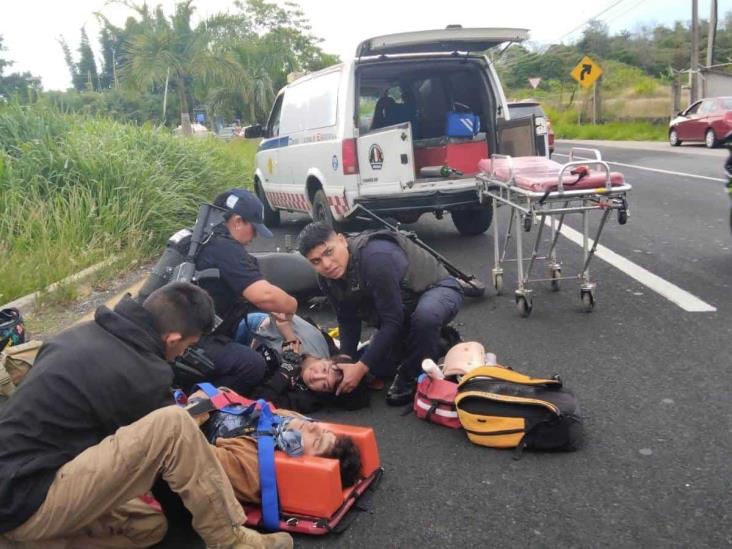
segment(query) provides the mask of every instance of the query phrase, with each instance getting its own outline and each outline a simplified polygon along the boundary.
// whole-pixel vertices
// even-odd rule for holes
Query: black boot
[[[388,390],[386,397],[387,404],[393,406],[402,406],[410,403],[413,399],[416,389],[416,382],[413,377],[405,375],[404,373],[398,372]]]

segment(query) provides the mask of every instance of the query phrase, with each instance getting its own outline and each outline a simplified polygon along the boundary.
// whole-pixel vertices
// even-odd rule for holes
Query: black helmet
[[[24,322],[19,310],[15,308],[0,309],[0,352],[7,346],[17,345],[26,342],[26,332]]]

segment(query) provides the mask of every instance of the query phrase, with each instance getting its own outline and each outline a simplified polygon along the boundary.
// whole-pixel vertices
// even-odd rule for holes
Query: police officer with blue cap
[[[246,190],[234,188],[222,193],[215,198],[214,205],[225,210],[224,222],[215,227],[211,236],[203,246],[196,259],[196,269],[201,270],[212,268],[218,269],[220,277],[201,279],[200,285],[213,299],[216,313],[222,320],[213,335],[203,339],[201,346],[213,361],[215,370],[211,382],[220,386],[227,386],[243,394],[260,383],[266,372],[265,358],[249,347],[251,336],[248,329],[247,314],[256,310],[273,313],[283,320],[290,319],[297,310],[297,300],[280,288],[271,284],[263,277],[255,257],[248,253],[246,247],[256,236],[273,237],[272,233],[264,224],[263,204],[254,194]]]

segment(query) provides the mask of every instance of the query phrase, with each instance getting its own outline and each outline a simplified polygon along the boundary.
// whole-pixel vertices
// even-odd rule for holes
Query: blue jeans
[[[406,329],[406,346],[392,353],[390,357],[379,364],[371,366],[371,373],[380,377],[387,377],[395,373],[400,362],[399,373],[409,378],[416,378],[421,372],[421,363],[426,358],[438,359],[440,335],[441,328],[454,319],[463,303],[463,293],[455,280],[449,279],[424,292],[420,297],[416,307],[409,319]]]
[[[268,314],[259,312],[250,313],[240,321],[233,338],[236,342],[247,346],[251,345],[253,337],[259,327],[264,320],[268,318]]]

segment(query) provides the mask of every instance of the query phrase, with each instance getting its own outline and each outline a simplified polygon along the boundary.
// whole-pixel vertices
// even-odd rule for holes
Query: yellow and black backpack
[[[569,451],[577,449],[581,439],[582,427],[576,398],[571,391],[564,389],[558,375],[551,379],[532,378],[528,376],[500,366],[481,366],[468,372],[460,383],[455,401],[459,419],[470,440],[475,444],[497,448],[516,448],[518,456],[523,449]]]

